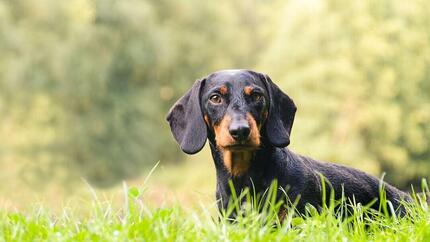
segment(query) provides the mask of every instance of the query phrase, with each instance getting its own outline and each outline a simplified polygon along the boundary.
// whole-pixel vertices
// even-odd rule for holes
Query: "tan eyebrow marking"
[[[222,95],[226,95],[228,92],[228,88],[224,85],[220,87],[220,90],[219,90]]]
[[[253,90],[253,87],[249,86],[246,86],[244,89],[245,94],[247,95],[251,95]]]

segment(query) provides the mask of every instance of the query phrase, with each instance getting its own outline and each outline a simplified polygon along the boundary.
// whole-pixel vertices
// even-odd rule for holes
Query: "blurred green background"
[[[143,177],[157,161],[161,161],[151,178],[153,194],[149,198],[160,203],[170,194],[177,199],[190,200],[190,192],[212,202],[215,188],[214,168],[207,149],[196,156],[187,157],[180,152],[164,119],[171,105],[199,78],[219,69],[246,68],[266,73],[294,99],[298,107],[292,134],[291,150],[317,159],[337,162],[361,169],[378,176],[386,172],[385,179],[405,189],[430,175],[430,5],[426,0],[365,0],[359,1],[325,0],[240,0],[236,1],[166,0],[0,0],[0,203],[18,207],[34,200],[45,200],[52,204],[75,195],[86,189],[82,178],[95,188],[109,191],[120,189],[122,179],[142,187]]]

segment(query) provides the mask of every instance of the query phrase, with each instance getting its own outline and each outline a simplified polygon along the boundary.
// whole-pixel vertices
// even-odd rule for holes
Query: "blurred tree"
[[[256,50],[262,50],[270,35],[265,29],[265,20],[270,18],[268,8],[258,9],[264,2],[242,0],[232,3],[228,1],[217,2],[191,1],[75,0],[66,2],[51,0],[19,0],[15,1],[0,1],[0,32],[0,51],[2,55],[0,62],[0,95],[2,102],[0,111],[4,117],[0,145],[8,152],[0,153],[1,159],[19,163],[26,178],[33,182],[39,177],[43,178],[61,176],[67,181],[69,176],[83,176],[95,184],[106,186],[126,177],[138,175],[143,167],[150,166],[158,160],[171,161],[176,160],[179,150],[170,148],[176,146],[164,119],[169,107],[197,78],[217,69],[237,67],[251,68],[258,60]],[[11,140],[6,138],[13,133]],[[65,168],[65,172],[57,171]]]
[[[346,162],[377,175],[386,172],[386,179],[407,188],[412,183],[419,184],[420,178],[428,176],[430,169],[430,77],[430,33],[429,29],[430,9],[425,1],[357,1],[349,2],[334,0],[326,1],[292,1],[286,6],[280,31],[272,46],[260,63],[260,68],[272,74],[295,99],[299,107],[294,131],[293,146],[303,153],[313,154],[322,159]]]
[[[174,161],[180,156],[164,118],[171,104],[187,90],[194,80],[218,69],[231,68],[255,68],[269,74],[292,96],[299,106],[292,145],[300,152],[321,159],[346,162],[377,175],[386,170],[388,179],[398,184],[404,184],[429,174],[430,99],[429,60],[430,53],[429,9],[424,0],[404,2],[397,0],[346,2],[335,0],[282,1],[278,0],[201,1],[195,0],[76,0],[66,1],[44,0],[0,0],[0,126],[0,159],[7,170],[19,170],[24,178],[32,183],[43,178],[58,178],[68,182],[70,177],[83,176],[98,185],[107,186],[127,177],[138,175],[145,166],[152,166],[157,160]]]

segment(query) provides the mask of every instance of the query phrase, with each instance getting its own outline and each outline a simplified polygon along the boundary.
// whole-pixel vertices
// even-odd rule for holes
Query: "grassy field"
[[[65,206],[59,211],[53,212],[43,206],[35,207],[27,211],[21,211],[1,210],[0,215],[0,241],[124,241],[257,241],[430,241],[430,212],[425,196],[415,196],[415,203],[407,205],[408,215],[404,217],[388,216],[384,208],[379,212],[360,205],[346,205],[337,207],[333,204],[329,205],[319,212],[315,208],[309,207],[307,215],[298,216],[291,207],[284,220],[280,221],[277,216],[280,205],[269,199],[259,205],[256,199],[248,195],[246,205],[242,206],[235,202],[229,211],[239,211],[236,221],[229,221],[226,215],[218,214],[214,203],[203,203],[199,206],[190,207],[177,202],[173,202],[162,205],[147,201],[147,194],[151,191],[151,186],[141,188],[124,183],[122,189],[122,199],[120,207],[117,201],[101,197],[98,192],[89,187],[92,198],[82,202],[77,206]],[[347,207],[352,209],[352,214],[346,217],[339,216]],[[428,194],[428,187],[424,182],[423,191]],[[269,196],[274,194],[274,190],[268,192]]]
[[[214,200],[215,176],[212,162],[206,149],[201,154],[191,157],[187,162],[180,164],[166,165],[161,162],[152,170],[146,172],[144,176],[129,180],[110,189],[98,189],[82,181],[80,186],[68,194],[67,190],[53,186],[42,191],[28,187],[19,189],[19,183],[1,187],[0,212],[0,241],[178,241],[398,241],[430,241],[430,210],[424,196],[408,207],[409,215],[404,218],[385,216],[383,210],[376,212],[359,205],[352,206],[353,214],[346,219],[339,216],[339,211],[330,206],[319,212],[309,207],[309,213],[300,217],[290,209],[286,217],[282,222],[278,220],[277,211],[280,205],[266,202],[262,213],[257,213],[257,203],[251,198],[245,207],[240,207],[240,212],[236,222],[227,221],[224,215],[219,215]],[[428,193],[428,186],[424,183],[420,191]]]
[[[91,208],[91,213],[84,216],[75,214],[73,209],[65,207],[61,213],[53,214],[43,208],[39,208],[27,213],[11,212],[0,212],[0,237],[2,241],[36,241],[40,240],[59,241],[124,241],[128,240],[149,241],[303,241],[430,241],[430,213],[425,203],[415,205],[411,207],[411,215],[404,218],[389,217],[376,213],[372,213],[373,217],[367,215],[371,212],[364,207],[356,206],[351,217],[343,219],[335,216],[336,212],[328,208],[319,213],[311,210],[312,217],[288,216],[282,223],[277,220],[276,213],[269,210],[265,213],[259,214],[250,209],[246,215],[241,216],[234,222],[229,222],[224,219],[218,219],[217,215],[212,213],[212,208],[203,207],[199,209],[187,210],[178,205],[158,208],[153,208],[146,206],[138,189],[134,187],[128,189],[128,193],[125,197],[125,203],[122,209],[113,209],[109,201],[102,201],[95,199],[90,204],[82,204]]]

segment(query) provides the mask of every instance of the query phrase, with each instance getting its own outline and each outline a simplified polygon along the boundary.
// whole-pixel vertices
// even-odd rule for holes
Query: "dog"
[[[297,108],[293,100],[278,87],[267,75],[250,70],[221,70],[196,81],[190,90],[175,103],[168,113],[167,118],[173,135],[183,152],[191,155],[200,151],[208,140],[215,165],[217,182],[216,187],[216,196],[220,210],[226,209],[231,201],[232,191],[228,181],[231,181],[237,195],[247,187],[258,194],[264,193],[275,179],[280,187],[287,188],[287,197],[292,201],[297,201],[296,210],[303,214],[308,203],[319,209],[329,200],[323,201],[322,182],[326,182],[326,194],[334,193],[336,199],[345,198],[376,209],[380,208],[380,185],[385,187],[386,200],[390,202],[397,214],[404,214],[405,210],[401,200],[412,200],[408,194],[359,170],[328,162],[322,162],[294,153],[288,149],[293,122]]]

